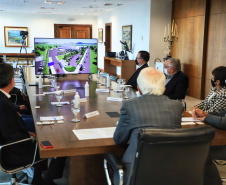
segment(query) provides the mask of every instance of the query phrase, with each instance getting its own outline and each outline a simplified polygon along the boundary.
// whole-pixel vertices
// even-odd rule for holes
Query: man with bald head
[[[127,144],[129,141],[129,145],[124,155],[122,160],[126,167],[124,178],[124,183],[125,185],[129,184],[134,163],[135,158],[135,154],[137,147],[138,135],[140,130],[145,127],[170,129],[177,128],[181,128],[181,119],[183,108],[182,104],[178,101],[169,99],[168,97],[163,95],[165,88],[165,75],[160,71],[150,67],[147,67],[140,72],[137,81],[137,88],[141,96],[124,102],[121,108],[120,113],[120,118],[114,134],[113,138],[116,144]]]

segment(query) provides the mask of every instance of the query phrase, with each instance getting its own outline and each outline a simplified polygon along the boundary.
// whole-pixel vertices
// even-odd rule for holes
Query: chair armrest
[[[104,155],[104,158],[107,162],[113,169],[115,171],[120,170],[118,169],[123,169],[124,167],[123,162],[122,164],[121,159],[114,154],[112,153],[108,153]]]
[[[5,173],[12,174],[32,166],[37,162],[35,162],[37,149],[38,146],[36,138],[32,137],[24,139],[14,142],[3,145],[0,146],[0,170],[4,172]],[[33,157],[32,161],[29,163],[31,164],[27,164],[19,167],[19,166],[13,169],[5,169],[2,164],[2,150],[5,148],[7,148],[15,145],[16,147],[17,144],[29,142],[34,142],[34,146]]]

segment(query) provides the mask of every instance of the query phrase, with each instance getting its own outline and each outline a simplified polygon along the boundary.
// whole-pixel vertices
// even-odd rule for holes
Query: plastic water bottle
[[[107,78],[107,87],[110,87],[110,75],[108,73]]]
[[[88,82],[86,82],[85,87],[85,96],[89,96],[89,86]]]
[[[78,107],[80,104],[80,97],[78,92],[77,91],[74,97],[75,106]]]
[[[42,79],[40,74],[39,77],[39,88],[42,88]]]

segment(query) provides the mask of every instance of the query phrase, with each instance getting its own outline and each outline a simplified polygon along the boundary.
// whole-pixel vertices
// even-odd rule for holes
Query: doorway
[[[105,26],[105,54],[107,52],[111,52],[112,38],[112,23],[106,23]]]

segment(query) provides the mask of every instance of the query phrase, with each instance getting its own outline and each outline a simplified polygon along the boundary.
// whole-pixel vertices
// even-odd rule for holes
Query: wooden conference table
[[[87,99],[87,102],[81,103],[79,117],[82,122],[76,123],[71,122],[75,115],[71,111],[71,105],[64,105],[60,108],[50,104],[57,101],[55,95],[35,96],[33,94],[41,94],[44,92],[54,91],[54,89],[50,87],[44,87],[40,89],[36,86],[29,86],[39,81],[35,76],[33,67],[25,67],[24,70],[26,87],[29,97],[33,116],[35,123],[40,121],[40,116],[46,117],[51,116],[64,116],[64,123],[58,123],[56,122],[52,125],[45,125],[39,126],[35,124],[38,142],[48,140],[53,143],[54,147],[51,149],[44,149],[40,146],[39,149],[41,158],[48,158],[66,156],[70,157],[69,181],[71,185],[77,184],[82,185],[90,184],[91,185],[103,185],[107,184],[104,173],[103,162],[103,153],[112,152],[122,155],[127,147],[123,146],[119,146],[115,144],[112,138],[108,139],[79,140],[71,130],[77,129],[98,128],[109,127],[115,127],[119,117],[111,117],[106,114],[106,112],[116,112],[120,113],[122,102],[110,101],[106,100],[108,96],[117,97],[123,96],[119,93],[113,92],[108,93],[100,92],[96,92],[96,88],[106,88],[106,86],[101,86],[97,85],[96,81],[90,81],[90,95]],[[61,78],[59,79],[60,83],[60,89],[68,90],[69,89],[76,89],[82,99],[84,96],[84,89],[83,89],[86,80],[76,80],[77,76],[76,75],[71,77],[71,79]],[[226,145],[226,131],[216,129],[216,135],[211,145]],[[84,119],[83,114],[99,110],[100,115],[88,119]],[[74,97],[74,93],[65,94],[61,101],[71,101]],[[49,79],[44,79],[44,84],[50,84]],[[134,91],[130,91],[130,97],[135,96]],[[112,82],[112,86],[117,86],[117,83]],[[185,116],[190,116],[186,111]],[[35,106],[40,106],[40,108],[35,108]],[[186,127],[194,127],[192,126],[183,126]]]

